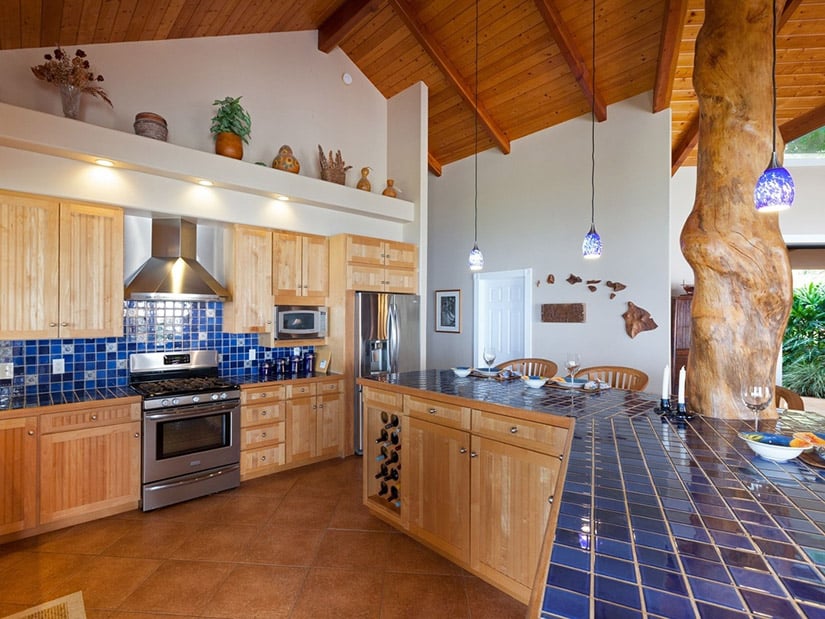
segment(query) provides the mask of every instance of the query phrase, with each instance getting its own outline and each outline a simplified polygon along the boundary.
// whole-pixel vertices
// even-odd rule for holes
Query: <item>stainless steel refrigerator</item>
[[[420,299],[418,295],[369,292],[357,292],[355,300],[355,337],[354,348],[356,357],[354,366],[357,377],[379,374],[391,374],[420,369]],[[356,453],[361,454],[363,450],[362,425],[363,416],[361,390],[359,385],[355,391],[354,445]]]

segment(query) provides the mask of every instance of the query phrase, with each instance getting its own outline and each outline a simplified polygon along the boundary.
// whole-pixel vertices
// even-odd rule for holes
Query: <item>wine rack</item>
[[[402,401],[384,401],[380,396],[376,402],[369,397],[376,396],[375,391],[365,391],[364,422],[364,468],[369,472],[365,476],[365,500],[396,518],[400,516],[403,499],[402,489],[403,477],[402,453],[403,441],[403,416],[401,411]],[[387,392],[379,392],[379,396]]]

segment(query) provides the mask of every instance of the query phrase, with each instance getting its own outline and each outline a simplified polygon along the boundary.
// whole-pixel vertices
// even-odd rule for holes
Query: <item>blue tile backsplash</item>
[[[293,348],[270,348],[259,346],[258,334],[234,334],[222,332],[222,304],[218,302],[154,301],[124,301],[124,336],[94,339],[0,340],[0,363],[14,363],[14,379],[0,380],[0,398],[42,393],[102,389],[128,385],[128,358],[131,353],[189,349],[216,349],[220,355],[220,369],[223,376],[240,376],[257,372],[259,361],[290,356]],[[52,362],[56,359],[64,359],[65,373],[52,375]],[[249,349],[255,349],[256,361],[249,361]]]

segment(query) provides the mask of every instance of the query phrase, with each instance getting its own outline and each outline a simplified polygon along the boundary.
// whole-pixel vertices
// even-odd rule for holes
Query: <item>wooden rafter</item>
[[[428,166],[435,176],[440,177],[442,174],[442,166],[440,162],[430,153],[428,153]]]
[[[688,0],[667,0],[664,15],[662,31],[660,39],[658,62],[654,85],[653,108],[654,113],[664,110],[670,106],[674,79],[678,61],[678,52],[682,37],[688,6]]]
[[[672,152],[672,161],[671,174],[674,175],[681,165],[695,147],[698,141],[699,119],[699,112],[697,110],[681,134],[679,142]]]
[[[794,140],[824,126],[825,126],[825,104],[785,123],[779,128],[783,139],[786,143]]]
[[[476,95],[464,80],[457,69],[435,40],[419,21],[405,0],[389,0],[390,4],[425,51],[466,103],[476,115],[481,126],[492,138],[500,150],[507,155],[510,151],[510,142],[509,138],[493,119],[481,102],[476,106],[475,99]]]
[[[561,53],[589,104],[592,100],[593,110],[596,118],[599,122],[606,120],[607,116],[606,104],[603,98],[595,91],[592,76],[585,63],[582,54],[576,45],[575,40],[558,10],[551,0],[535,0],[536,5]]]
[[[379,0],[347,0],[329,17],[318,27],[318,49],[323,52],[328,53],[334,49],[358,24],[371,14],[379,9]]]

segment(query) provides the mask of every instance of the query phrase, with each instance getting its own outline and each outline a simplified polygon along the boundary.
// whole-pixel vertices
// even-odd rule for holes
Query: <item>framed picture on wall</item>
[[[460,333],[460,308],[461,290],[437,290],[435,293],[436,297],[435,308],[436,314],[435,319],[435,330],[438,332],[445,332]]]

